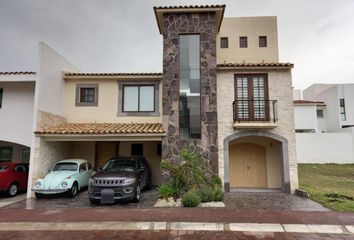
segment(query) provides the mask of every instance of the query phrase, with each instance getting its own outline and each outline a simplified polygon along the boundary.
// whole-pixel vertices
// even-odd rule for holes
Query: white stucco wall
[[[318,129],[317,120],[316,109],[316,105],[312,104],[314,105],[294,105],[294,111],[295,125],[295,129],[308,130],[314,130]]]
[[[296,142],[297,158],[299,163],[337,163],[341,164],[346,163],[354,163],[353,140],[353,135],[349,132],[344,132],[340,133],[296,133]]]
[[[27,146],[31,146],[32,136],[32,129],[34,105],[34,100],[35,82],[7,82],[0,81],[0,86],[3,90],[3,95],[2,106],[0,109],[0,141],[6,141],[16,143]]]

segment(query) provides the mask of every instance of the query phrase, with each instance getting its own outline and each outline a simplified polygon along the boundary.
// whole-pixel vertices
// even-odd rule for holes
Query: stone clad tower
[[[177,163],[180,150],[184,148],[194,151],[200,152],[203,157],[204,161],[208,162],[214,172],[218,174],[218,144],[217,113],[216,70],[217,66],[216,57],[216,35],[220,28],[225,6],[221,5],[208,6],[154,7],[154,9],[160,32],[163,36],[163,87],[162,91],[163,111],[163,124],[166,134],[162,142],[162,159]]]

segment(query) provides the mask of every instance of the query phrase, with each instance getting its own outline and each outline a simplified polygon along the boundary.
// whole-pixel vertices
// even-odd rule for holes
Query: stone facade
[[[218,80],[217,84],[218,102],[218,138],[219,174],[224,182],[225,176],[225,170],[224,139],[236,132],[246,131],[248,130],[235,130],[233,127],[233,110],[232,103],[234,100],[234,74],[246,73],[250,74],[255,73],[267,73],[268,77],[269,99],[272,100],[277,100],[277,110],[278,118],[276,127],[272,129],[257,129],[259,130],[271,132],[285,138],[287,140],[288,148],[288,158],[290,185],[292,193],[298,186],[298,180],[297,167],[295,134],[293,108],[292,87],[291,70],[265,70],[259,71],[255,70],[249,71],[242,70],[242,72],[236,70],[232,71],[225,71],[219,70],[217,76]]]
[[[43,111],[38,111],[37,126],[37,130],[41,130],[58,125],[64,124],[66,123],[66,119],[61,116],[47,112]]]
[[[195,151],[200,152],[204,159],[211,167],[216,174],[218,170],[217,117],[216,69],[216,44],[215,13],[211,12],[203,13],[169,13],[164,15],[163,40],[163,91],[162,95],[163,107],[163,125],[167,132],[162,142],[162,159],[174,162],[179,162],[178,155],[181,149],[186,148]],[[201,85],[201,139],[180,139],[179,134],[179,36],[180,34],[200,34],[200,65],[201,69],[200,73]],[[169,176],[164,175],[164,179]]]

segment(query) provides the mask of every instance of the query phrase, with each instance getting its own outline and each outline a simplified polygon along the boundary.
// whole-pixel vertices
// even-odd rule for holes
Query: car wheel
[[[16,183],[12,183],[9,188],[8,187],[7,193],[9,197],[13,197],[16,196],[17,192],[18,194],[18,187]]]
[[[140,184],[139,184],[136,189],[135,194],[133,201],[134,202],[139,202],[140,201],[141,193],[141,189]]]
[[[151,190],[152,188],[152,184],[151,179],[150,179],[146,187],[147,190]]]
[[[40,193],[35,192],[35,195],[36,199],[43,199],[44,197],[44,195]]]
[[[71,188],[68,193],[69,193],[69,197],[73,198],[77,195],[78,191],[78,186],[76,182],[74,183],[73,184]]]

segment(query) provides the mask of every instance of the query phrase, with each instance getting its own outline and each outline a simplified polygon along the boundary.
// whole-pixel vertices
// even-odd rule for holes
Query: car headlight
[[[65,188],[68,186],[67,182],[65,181],[64,180],[61,184],[62,187]]]
[[[40,181],[37,181],[35,184],[35,186],[36,188],[40,188],[42,185]]]
[[[134,178],[126,178],[124,181],[124,185],[134,184],[132,183],[134,183],[136,179]]]
[[[95,181],[91,178],[89,180],[89,186],[94,186]]]

